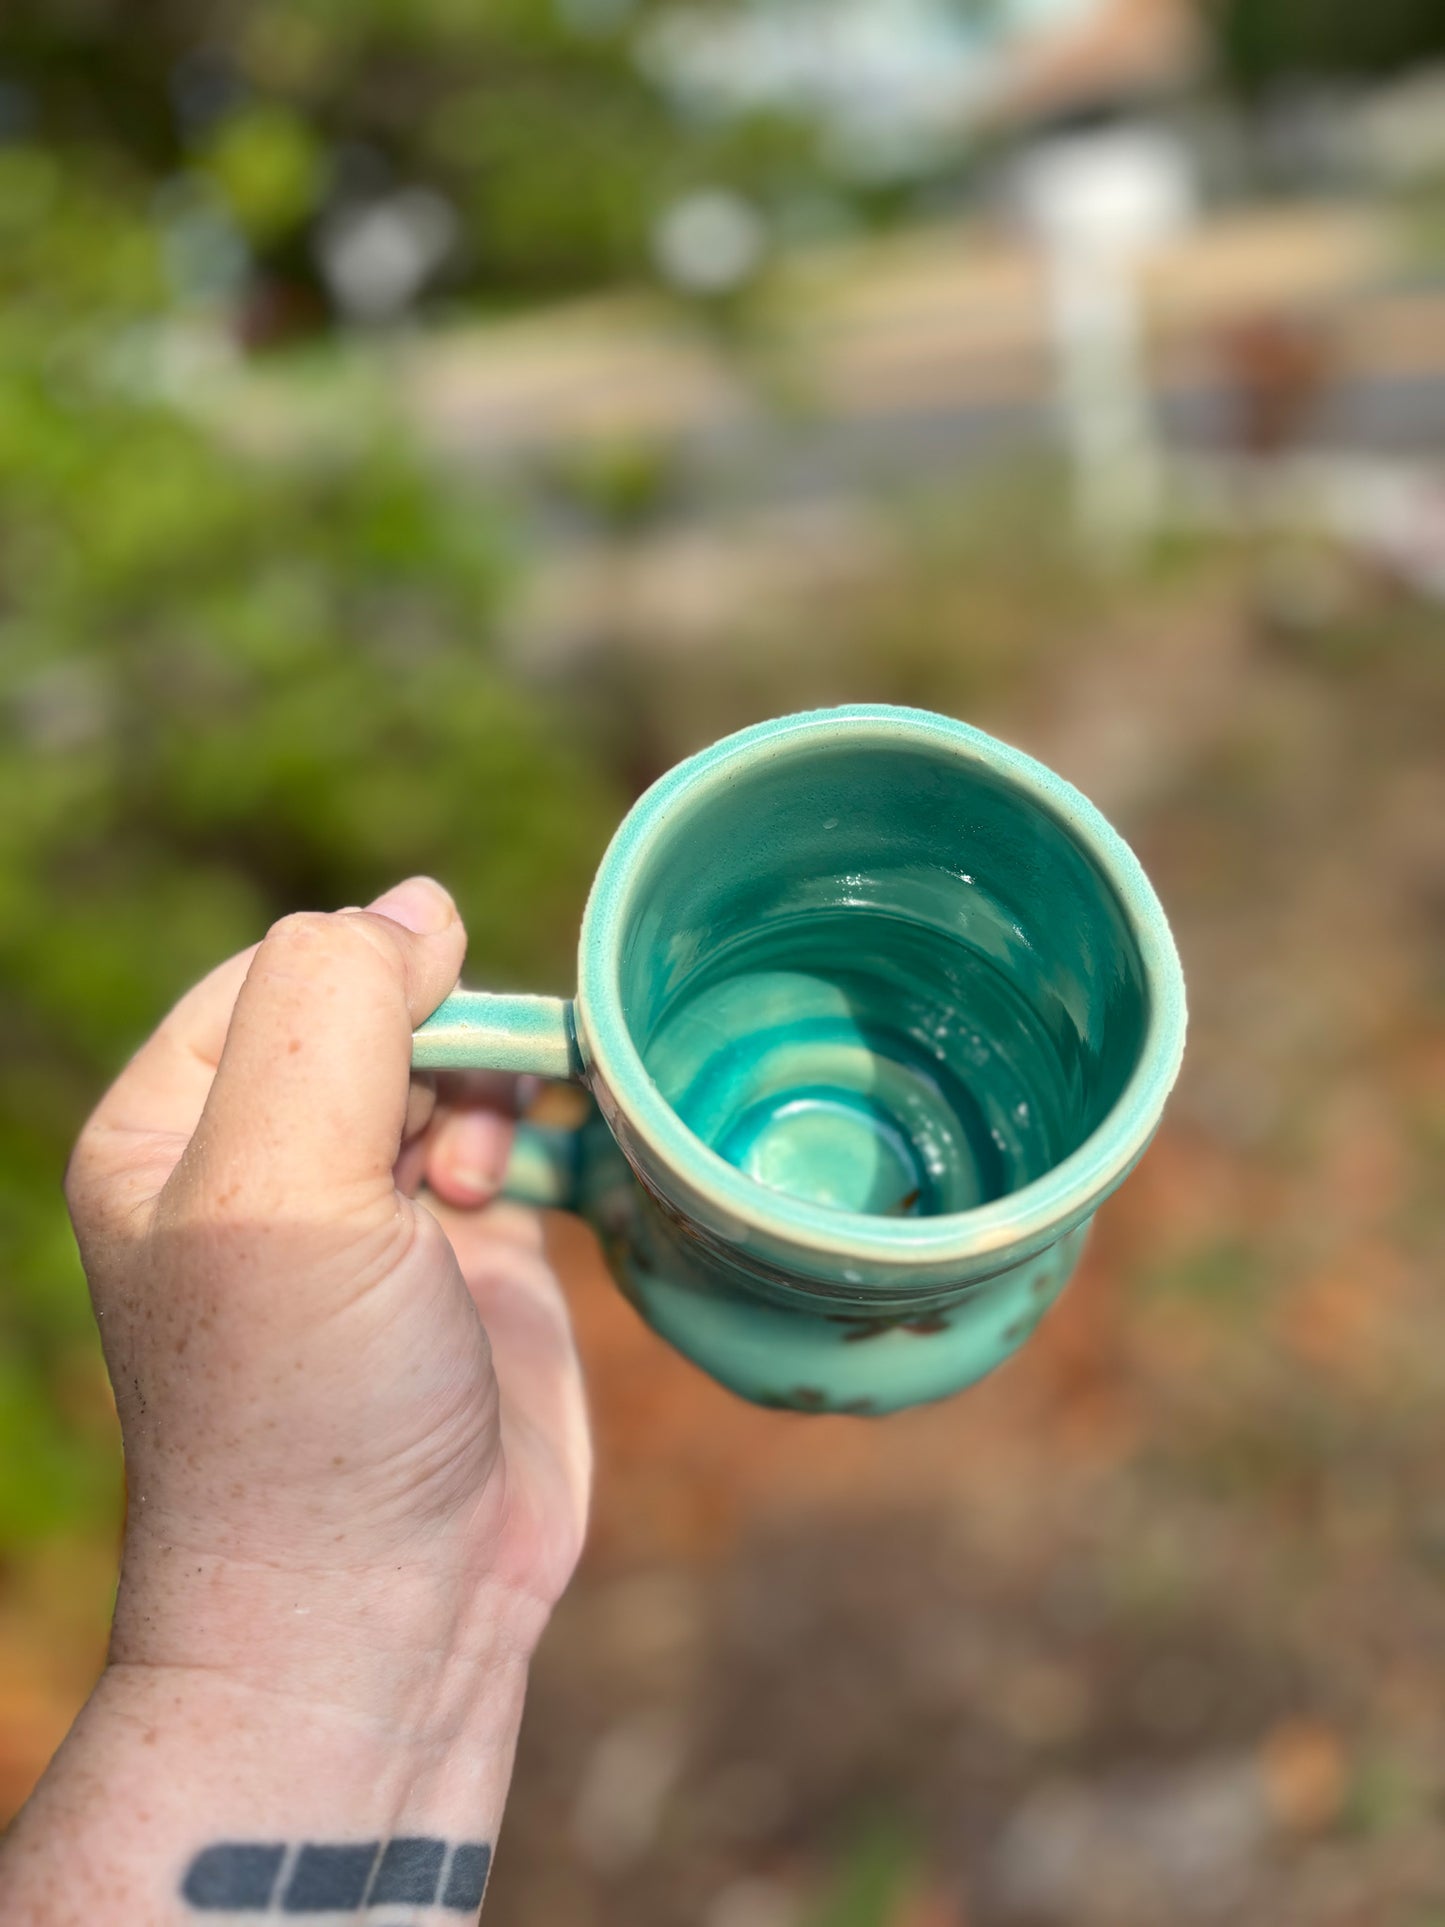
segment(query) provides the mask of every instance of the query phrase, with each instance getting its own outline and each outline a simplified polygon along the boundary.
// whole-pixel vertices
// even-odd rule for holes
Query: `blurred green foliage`
[[[914,1887],[922,1857],[919,1844],[905,1828],[890,1819],[867,1819],[842,1857],[822,1903],[809,1915],[809,1927],[891,1927]]]
[[[202,150],[203,166],[243,232],[262,245],[302,225],[313,214],[322,197],[325,164],[321,145],[314,131],[302,117],[277,105],[264,104],[226,115]]]
[[[15,374],[30,354],[54,344],[57,332],[108,340],[128,322],[155,311],[165,292],[164,266],[158,240],[138,205],[140,182],[122,167],[103,191],[94,168],[28,140],[0,147],[0,341]]]
[[[199,14],[174,2],[135,7],[119,0],[55,7],[47,0],[11,0],[0,13],[0,139],[10,119],[25,133],[107,165],[117,156],[145,181],[200,189],[248,250],[260,275],[315,281],[314,237],[328,214],[407,184],[440,191],[460,218],[449,280],[502,302],[648,271],[650,230],[660,208],[689,187],[724,184],[766,203],[809,191],[827,173],[816,130],[773,112],[735,118],[679,119],[634,52],[651,7],[555,0],[497,0],[483,8],[444,0],[233,0]]]
[[[1438,0],[1376,0],[1369,6],[1354,0],[1221,0],[1206,11],[1215,28],[1225,76],[1248,90],[1298,78],[1388,73],[1414,63],[1445,56],[1445,17]]]
[[[0,13],[0,136],[38,139],[108,173],[118,166],[157,191],[149,216],[174,231],[182,206],[228,236],[252,293],[302,290],[312,298],[264,319],[258,335],[308,324],[324,313],[317,241],[335,217],[402,187],[435,190],[455,216],[457,233],[436,286],[504,303],[648,273],[657,217],[691,189],[729,189],[747,199],[772,231],[907,218],[958,195],[976,158],[966,131],[915,170],[874,177],[850,164],[819,115],[764,107],[724,112],[683,107],[662,82],[647,37],[658,16],[690,10],[671,0],[327,0],[218,0],[201,10],[174,0],[9,0]],[[1300,74],[1372,74],[1445,51],[1439,0],[1220,0],[1201,7],[1227,82],[1247,93]],[[206,277],[182,245],[169,265],[183,295],[205,297]],[[1009,17],[1008,0],[952,0],[959,14],[976,22]],[[739,11],[743,0],[707,0],[706,12]]]
[[[555,500],[599,529],[619,536],[646,527],[661,517],[678,497],[683,460],[682,450],[669,438],[636,434],[618,437],[598,437],[547,452],[541,464],[542,480]]]
[[[163,367],[176,346],[155,303],[160,278],[153,236],[123,198],[107,198],[35,149],[0,152],[0,1049],[0,1513],[0,1548],[113,1503],[113,1458],[96,1452],[92,1426],[105,1423],[91,1326],[61,1204],[60,1173],[76,1130],[109,1074],[183,988],[290,907],[360,902],[403,873],[428,868],[453,887],[470,924],[474,975],[499,983],[564,985],[584,885],[616,811],[610,792],[564,724],[501,674],[491,644],[507,574],[505,531],[487,503],[437,481],[383,420],[359,438],[364,453],[265,462],[229,447],[133,376],[134,367]]]

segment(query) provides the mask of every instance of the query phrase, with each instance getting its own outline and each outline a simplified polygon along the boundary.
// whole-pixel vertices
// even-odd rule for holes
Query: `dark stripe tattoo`
[[[435,1906],[474,1915],[481,1906],[490,1865],[491,1847],[481,1842],[450,1843],[435,1837],[402,1837],[386,1841],[319,1843],[220,1842],[203,1850],[190,1862],[180,1886],[183,1899],[196,1911],[293,1915],[349,1912],[386,1905]]]

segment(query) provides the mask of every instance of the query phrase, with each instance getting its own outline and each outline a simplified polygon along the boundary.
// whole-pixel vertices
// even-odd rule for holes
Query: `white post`
[[[1194,203],[1189,157],[1178,140],[1156,129],[1126,128],[1044,143],[1024,158],[1015,178],[1022,212],[1044,254],[1062,429],[1070,458],[1078,524],[1085,539],[1108,559],[1123,559],[1147,533],[1160,513],[1164,466],[1151,405],[1138,268],[1144,253],[1186,223]]]
[[[1066,244],[1050,250],[1048,272],[1062,425],[1069,450],[1077,522],[1085,539],[1107,559],[1124,559],[1149,532],[1162,494],[1161,458],[1150,400],[1138,290],[1131,261],[1108,249]]]

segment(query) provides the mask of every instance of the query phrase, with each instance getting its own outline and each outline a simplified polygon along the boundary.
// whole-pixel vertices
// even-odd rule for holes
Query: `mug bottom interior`
[[[1031,1004],[1017,977],[957,933],[865,903],[809,910],[770,923],[718,948],[686,981],[663,1013],[645,1053],[650,1074],[681,1120],[717,1154],[769,1190],[870,1216],[926,1216],[970,1210],[1023,1187],[1057,1163],[1077,1141],[1080,1090],[1042,1013]]]

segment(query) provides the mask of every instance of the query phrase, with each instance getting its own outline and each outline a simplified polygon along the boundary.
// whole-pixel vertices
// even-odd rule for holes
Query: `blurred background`
[[[1445,1508],[1439,1390],[1445,1331],[1445,19],[1436,0],[97,0],[5,0],[0,48],[0,1816],[19,1806],[85,1693],[102,1656],[123,1498],[117,1432],[59,1190],[68,1145],[106,1079],[182,987],[292,906],[350,903],[421,867],[451,884],[470,924],[472,983],[565,990],[587,878],[637,790],[682,754],[749,719],[834,699],[906,700],[961,715],[1044,757],[1093,796],[1139,848],[1175,922],[1192,988],[1191,1052],[1151,1155],[1101,1217],[1083,1273],[1023,1357],[959,1402],[878,1423],[755,1412],[706,1382],[640,1326],[575,1228],[556,1231],[592,1385],[601,1463],[591,1550],[540,1656],[487,1920],[501,1927],[1112,1927],[1194,1921],[1445,1924]]]

